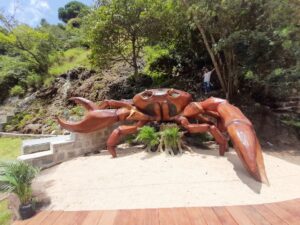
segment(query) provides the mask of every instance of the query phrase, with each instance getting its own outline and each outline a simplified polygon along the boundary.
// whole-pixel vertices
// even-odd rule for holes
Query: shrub
[[[145,126],[140,129],[138,134],[136,138],[136,140],[146,145],[147,150],[150,150],[157,146],[158,146],[159,142],[159,133],[155,131],[156,130],[152,127],[148,126]]]
[[[26,84],[30,87],[37,89],[41,84],[42,83],[42,79],[41,76],[38,75],[34,73],[32,74],[28,76],[27,76],[26,80]]]
[[[23,96],[25,93],[25,91],[22,86],[18,85],[15,85],[10,91],[10,95],[13,96]]]
[[[170,148],[176,150],[178,150],[178,144],[180,140],[181,137],[179,128],[177,127],[170,127],[165,129],[161,132],[161,136],[163,141],[166,148]]]
[[[31,202],[32,198],[32,192],[31,185],[32,181],[38,173],[38,169],[37,169],[30,165],[22,161],[13,161],[9,162],[1,162],[0,165],[0,191],[7,192],[11,192],[16,194],[19,198],[22,205],[25,205]]]
[[[55,80],[55,77],[51,76],[47,78],[44,80],[44,86],[47,88],[51,87]]]

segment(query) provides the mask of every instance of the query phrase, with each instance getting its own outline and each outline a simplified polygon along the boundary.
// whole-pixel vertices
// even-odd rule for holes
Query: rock
[[[93,75],[93,71],[87,70],[83,71],[79,76],[80,81],[81,80],[85,80],[89,78]]]
[[[15,220],[19,219],[20,218],[19,211],[20,201],[18,197],[16,196],[18,195],[13,194],[9,194],[8,199],[7,197],[8,201],[8,207],[12,213],[12,219]]]
[[[43,131],[42,130],[43,125],[41,124],[29,124],[25,126],[23,130],[24,133],[39,134]]]

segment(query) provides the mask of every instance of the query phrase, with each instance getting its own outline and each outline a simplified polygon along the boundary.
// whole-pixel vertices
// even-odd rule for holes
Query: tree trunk
[[[132,65],[134,69],[134,75],[135,77],[138,76],[139,72],[138,69],[137,58],[138,60],[137,52],[136,43],[136,39],[134,35],[132,38]]]
[[[220,83],[222,88],[222,89],[226,95],[226,98],[228,95],[227,90],[226,83],[225,83],[221,73],[220,68],[218,64],[217,60],[208,42],[208,41],[207,37],[203,28],[200,24],[195,21],[195,23],[198,29],[199,30],[206,48],[209,54],[215,69]],[[187,0],[182,0],[182,2],[186,5],[187,9],[189,6]]]

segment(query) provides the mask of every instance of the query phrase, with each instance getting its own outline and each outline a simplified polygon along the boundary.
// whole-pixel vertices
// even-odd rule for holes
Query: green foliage
[[[5,192],[11,192],[16,194],[19,198],[21,202],[21,204],[25,205],[31,202],[32,198],[32,194],[31,183],[33,179],[34,179],[38,172],[38,169],[32,166],[25,162],[21,161],[13,161],[9,162],[1,162],[0,165],[0,191]]]
[[[133,67],[137,76],[138,73],[138,61],[141,57],[141,51],[148,41],[148,43],[156,41],[159,36],[167,30],[166,21],[160,19],[160,10],[167,10],[172,1],[162,1],[120,0],[114,0],[110,1],[107,1],[88,16],[87,22],[85,27],[89,38],[92,51],[91,58],[94,64],[100,67],[106,66],[109,63],[116,60],[123,60]]]
[[[32,28],[26,25],[20,25],[13,28],[9,28],[6,32],[0,32],[0,42],[9,46],[18,54],[20,55],[22,59],[26,60],[27,62],[31,62],[33,66],[35,66],[36,71],[43,73],[47,73],[48,69],[49,59],[48,57],[53,49],[52,40],[51,34]]]
[[[161,131],[161,136],[164,143],[167,148],[176,149],[178,148],[178,144],[180,140],[181,137],[179,128],[177,127],[168,127]]]
[[[26,77],[26,83],[28,87],[32,87],[32,88],[36,89],[41,86],[42,81],[42,77],[34,73],[31,74]]]
[[[49,76],[51,77],[47,77],[44,81],[44,86],[48,88],[51,87],[55,80],[55,77],[53,76]]]
[[[172,49],[172,45],[169,49],[165,48],[162,48],[162,47],[158,45],[153,45],[155,46],[145,46],[144,49],[144,57],[146,65],[145,65],[144,69],[144,73],[152,77],[155,83],[161,83],[168,74],[171,71],[166,71],[165,68],[162,68],[157,65],[161,59],[165,58],[169,58],[170,56],[170,49]]]
[[[49,69],[49,73],[52,75],[58,75],[67,72],[67,71],[76,67],[82,66],[87,68],[91,67],[88,59],[89,51],[83,48],[71,48],[73,49],[69,49],[61,54],[57,59],[54,58],[52,59],[53,63]],[[46,81],[49,82],[51,81]]]
[[[0,102],[6,98],[9,94],[10,89],[14,86],[19,84],[23,86],[24,88],[26,85],[26,76],[30,73],[30,69],[28,63],[22,62],[19,57],[1,56],[0,57],[0,90],[1,88],[0,97]]]
[[[269,86],[265,79],[274,71],[279,76],[283,71],[276,70],[279,66],[284,70],[295,66],[300,53],[299,30],[298,26],[300,14],[298,13],[300,8],[299,4],[292,0],[282,1],[278,0],[272,1],[262,1],[258,0],[250,1],[245,1],[239,0],[237,1],[189,1],[189,12],[192,28],[202,28],[201,38],[207,37],[209,47],[214,51],[215,59],[219,57],[216,61],[219,66],[226,65],[226,69],[222,77],[229,89],[233,92],[242,86],[248,86],[250,93],[254,90],[257,83],[253,82],[253,78],[260,82],[265,86]],[[250,77],[248,71],[252,71],[255,77]],[[261,85],[259,89],[261,93],[262,87]]]
[[[82,16],[88,12],[88,7],[84,4],[78,1],[72,1],[68,3],[63,7],[60,7],[58,10],[58,15],[59,19],[66,23],[70,20],[77,17]]]
[[[15,85],[10,91],[10,95],[13,96],[22,96],[25,94],[25,90],[21,87],[23,86],[17,85]]]
[[[8,201],[6,200],[2,200],[4,201],[0,201],[0,224],[3,225],[7,225],[11,224],[11,218],[12,214],[8,208]]]
[[[159,136],[158,132],[156,132],[154,128],[149,126],[145,126],[140,129],[138,134],[136,138],[137,141],[141,142],[147,146],[147,148],[151,149],[153,147],[157,146],[159,143]]]
[[[0,158],[3,160],[9,160],[16,159],[20,154],[22,139],[18,138],[14,138],[0,137]]]
[[[8,132],[15,130],[18,130],[24,127],[28,122],[34,118],[33,115],[29,114],[25,112],[19,112],[21,113],[16,113],[12,119],[8,121],[4,127],[4,129],[7,133]],[[37,117],[40,115],[36,114],[36,118]]]

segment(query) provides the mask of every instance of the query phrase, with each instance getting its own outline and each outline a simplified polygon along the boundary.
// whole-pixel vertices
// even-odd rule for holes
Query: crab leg
[[[107,141],[107,148],[110,153],[113,156],[111,157],[115,157],[117,156],[116,151],[116,146],[118,143],[121,137],[125,135],[132,134],[136,133],[139,127],[143,126],[147,121],[140,121],[134,125],[124,125],[120,126],[113,131]]]
[[[183,116],[180,117],[176,120],[191,133],[199,133],[210,132],[213,137],[214,137],[216,141],[219,145],[219,154],[223,156],[225,152],[226,152],[228,148],[228,144],[226,139],[223,135],[218,129],[215,125],[207,124],[193,124],[189,123],[188,119]]]
[[[261,147],[255,132],[252,124],[246,116],[236,107],[228,103],[226,100],[217,98],[210,98],[200,103],[199,103],[202,107],[205,113],[206,110],[211,111],[216,111],[220,116],[222,124],[227,131],[233,143],[235,149],[244,166],[253,177],[257,180],[264,183],[269,184],[265,169]]]

